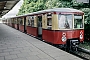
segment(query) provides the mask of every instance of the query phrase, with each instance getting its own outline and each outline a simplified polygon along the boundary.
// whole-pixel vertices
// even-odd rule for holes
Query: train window
[[[31,26],[34,27],[34,16],[31,16]]]
[[[28,16],[28,26],[34,27],[34,16]]]
[[[19,18],[17,18],[17,24],[19,24]]]
[[[38,27],[42,27],[42,16],[38,16]]]
[[[48,13],[50,14],[47,14],[47,29],[50,29],[51,31],[52,27],[52,14]]]
[[[32,18],[28,17],[28,26],[31,26],[31,19]]]
[[[83,28],[83,17],[80,15],[74,15],[74,28]]]
[[[14,23],[16,24],[16,19],[14,19]]]
[[[14,21],[16,25],[17,23],[17,19],[15,17]]]
[[[20,22],[20,25],[23,25],[23,21],[22,18],[19,18]]]
[[[71,29],[73,25],[72,22],[72,17],[74,17],[70,14],[64,15],[66,14],[60,14],[58,15],[59,25],[59,29]]]
[[[31,26],[30,22],[30,18],[28,21],[28,26]]]

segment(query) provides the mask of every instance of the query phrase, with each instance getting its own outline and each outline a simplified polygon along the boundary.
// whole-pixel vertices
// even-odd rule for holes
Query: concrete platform
[[[8,26],[3,24],[0,24],[0,60],[83,60],[75,56],[61,50],[50,45],[38,40],[39,39],[32,38],[34,37],[28,36],[28,35],[23,33]]]

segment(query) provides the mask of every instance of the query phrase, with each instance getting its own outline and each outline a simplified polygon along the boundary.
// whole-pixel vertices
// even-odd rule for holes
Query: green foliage
[[[21,15],[33,12],[39,11],[45,9],[45,4],[46,0],[24,0],[23,6],[22,4],[20,11],[19,9],[19,11],[18,15]]]
[[[47,1],[45,6],[46,6],[47,9],[58,7],[58,5],[60,5],[62,3],[57,0],[50,0],[48,1]]]
[[[46,9],[54,8],[67,7],[71,7],[70,2],[71,1],[66,0],[62,1],[64,0],[24,0],[23,6],[22,4],[20,11],[19,9],[19,11],[18,15],[26,14],[32,12],[34,12]]]
[[[90,40],[88,41],[83,43],[79,45],[79,46],[84,48],[90,50]]]
[[[85,16],[85,24],[90,24],[90,8],[83,8],[81,9],[85,14],[84,13]]]

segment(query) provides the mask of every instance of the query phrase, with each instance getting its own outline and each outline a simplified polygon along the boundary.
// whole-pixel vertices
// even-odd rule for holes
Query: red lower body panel
[[[80,40],[81,43],[84,39],[84,30],[67,30],[63,31],[63,30],[58,31],[50,30],[43,29],[42,35],[42,39],[53,44],[66,44],[66,42],[69,38],[70,39],[76,39],[76,38]],[[66,37],[66,41],[65,40],[63,43],[62,38],[64,35]],[[81,40],[80,37],[80,32],[83,32],[81,34],[83,38]]]
[[[15,29],[19,30],[17,29],[19,29],[19,24],[15,24]]]
[[[24,25],[19,25],[19,30],[23,32],[24,32]]]
[[[54,32],[49,30],[42,30],[42,39],[48,42],[53,43],[54,43]]]
[[[28,34],[32,34],[30,35],[38,36],[37,31],[38,31],[36,27],[32,27],[28,26],[26,27],[27,33]]]

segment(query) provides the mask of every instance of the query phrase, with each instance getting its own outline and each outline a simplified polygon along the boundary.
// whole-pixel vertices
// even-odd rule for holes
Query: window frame
[[[69,30],[73,29],[73,14],[58,14],[58,29],[61,30]],[[71,15],[72,16],[71,20],[72,18],[72,28],[59,28],[59,17],[60,19],[59,15]],[[68,21],[68,23],[69,23],[69,22]]]
[[[47,25],[47,29],[52,30],[52,13],[47,13]],[[49,18],[51,21],[51,25],[48,24],[49,22]]]
[[[75,15],[76,15],[78,14],[73,14],[73,29],[84,29],[84,15],[79,15],[82,16],[82,21],[83,27],[81,28],[74,28],[75,19]]]
[[[21,16],[19,19],[19,24],[22,25],[23,25],[23,18]],[[22,24],[21,22],[22,20]]]
[[[28,18],[28,26],[31,26],[31,16],[27,16]]]
[[[34,16],[30,16],[31,20],[30,19],[31,27],[34,27]],[[33,25],[32,23],[33,20]]]

